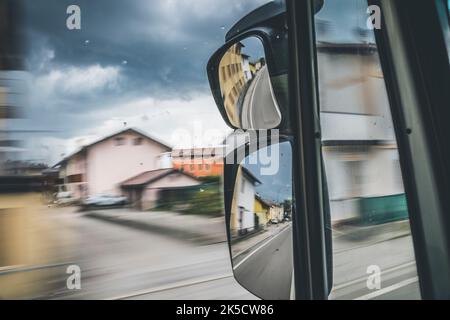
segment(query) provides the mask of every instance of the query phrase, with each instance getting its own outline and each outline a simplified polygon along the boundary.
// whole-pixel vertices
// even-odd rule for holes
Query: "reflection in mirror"
[[[219,66],[219,72],[220,86],[222,97],[229,121],[237,128],[248,129],[272,129],[277,127],[281,121],[281,114],[274,95],[264,53],[264,48],[261,41],[255,37],[250,37],[236,43],[229,47],[222,57]]]
[[[292,239],[292,174],[292,154],[289,142],[283,142],[259,150],[246,157],[240,165],[236,178],[230,218],[230,240],[233,269],[236,280],[252,293],[263,299],[282,299],[286,300],[292,298],[293,282]],[[268,170],[262,170],[266,167],[267,159],[270,159],[270,166],[277,169],[270,171],[274,174],[267,174]]]

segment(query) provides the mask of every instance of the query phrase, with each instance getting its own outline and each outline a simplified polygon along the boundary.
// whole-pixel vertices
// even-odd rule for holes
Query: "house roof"
[[[120,131],[107,136],[91,143],[82,147],[82,148],[75,152],[64,158],[53,166],[54,167],[60,165],[68,160],[73,157],[84,152],[89,148],[93,146],[106,140],[125,133],[129,133],[129,132],[137,134],[146,139],[156,143],[157,144],[161,146],[168,151],[171,151],[172,148],[166,144],[162,142],[135,128],[127,128]]]
[[[263,205],[267,207],[269,207],[272,205],[270,204],[266,201],[267,200],[262,199],[260,195],[259,194],[255,194],[255,196],[256,200],[257,200]]]
[[[246,168],[242,166],[242,171],[243,173],[247,178],[255,183],[262,184],[262,182]]]
[[[198,180],[197,178],[190,175],[186,173],[172,168],[166,169],[160,169],[149,171],[144,172],[137,175],[124,181],[120,185],[125,188],[140,187],[156,181],[164,177],[174,173],[179,173],[188,176],[193,179]]]

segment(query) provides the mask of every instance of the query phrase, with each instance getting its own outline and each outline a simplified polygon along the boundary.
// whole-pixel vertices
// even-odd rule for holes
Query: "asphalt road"
[[[50,295],[42,298],[61,299],[253,299],[257,297],[240,286],[234,278],[226,243],[203,246],[159,233],[153,233],[89,218],[65,208],[52,211],[47,214],[54,228],[52,238],[56,240],[48,244],[51,251],[59,257],[58,263],[78,264],[81,269],[81,290],[68,290],[65,286],[67,275],[64,268],[54,268],[55,279],[61,279],[52,284],[55,289]],[[334,287],[330,299],[420,299],[411,240],[409,236],[362,245],[352,242],[340,246],[340,250],[334,253]],[[234,272],[240,282],[249,286],[256,295],[263,295],[267,298],[289,298],[292,279],[291,268],[291,228],[289,227],[262,243],[255,246],[255,250],[238,257],[234,263]],[[371,290],[367,288],[367,269],[368,265],[378,265],[381,271],[381,290]],[[338,237],[333,240],[343,244],[343,240]]]
[[[346,248],[335,252],[333,268],[334,278],[334,285],[330,298],[334,300],[347,300],[356,299],[360,300],[405,299],[420,299],[420,294],[412,244],[411,236],[405,236],[387,241],[368,243],[361,245],[356,242],[349,242]],[[292,265],[291,253],[292,229],[289,227],[273,237],[257,245],[243,256],[238,256],[234,262],[234,272],[238,282],[250,288],[255,295],[273,299],[290,299],[291,269],[287,267]],[[366,270],[370,266],[377,266],[380,271],[380,290],[369,289],[367,284],[369,275]],[[344,241],[336,237],[334,241]]]
[[[267,67],[263,66],[255,76],[246,93],[243,103],[241,115],[241,121],[243,128],[247,129],[251,128],[256,129],[268,129],[276,127],[279,123],[281,116],[273,94]]]
[[[233,268],[237,281],[246,287],[257,296],[269,299],[290,299],[292,278],[292,227],[290,226],[276,235],[257,245],[244,256],[240,256],[235,259]]]
[[[411,235],[358,246],[358,242],[353,243],[349,243],[346,249],[337,250],[334,254],[334,287],[330,299],[419,299],[420,297],[414,253]],[[368,266],[378,266],[380,273],[380,290],[370,290],[367,288],[368,272]],[[337,237],[333,241],[344,241]]]
[[[61,299],[226,299],[255,299],[255,297],[239,285],[233,278],[227,243],[200,246],[191,242],[181,240],[168,234],[154,233],[139,230],[86,217],[82,214],[73,212],[68,208],[58,208],[49,214],[55,229],[55,235],[63,241],[51,243],[52,249],[65,262],[79,265],[81,269],[81,290],[68,290],[64,284],[68,276],[62,268],[54,277],[62,279],[58,288],[49,296],[42,298]]]

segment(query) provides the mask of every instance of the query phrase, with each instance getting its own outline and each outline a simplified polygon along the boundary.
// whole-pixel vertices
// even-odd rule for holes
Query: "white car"
[[[89,206],[107,206],[118,205],[122,205],[126,204],[127,200],[127,198],[123,196],[107,195],[101,194],[103,195],[95,195],[87,197],[83,202],[84,205]]]
[[[68,205],[72,204],[76,202],[76,200],[77,199],[73,198],[72,193],[68,191],[63,191],[65,192],[60,192],[56,193],[56,199],[54,203],[55,203],[58,205]]]
[[[278,224],[279,223],[278,219],[274,218],[270,220],[270,223],[273,224]]]

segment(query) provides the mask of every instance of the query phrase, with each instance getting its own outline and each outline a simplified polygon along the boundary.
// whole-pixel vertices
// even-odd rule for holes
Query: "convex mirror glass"
[[[272,86],[262,42],[259,38],[253,36],[244,39],[233,44],[224,52],[219,64],[218,75],[223,103],[229,120],[232,125],[238,128],[245,129],[270,129],[275,128],[281,123],[281,114],[274,93]]]
[[[248,290],[259,297],[265,299],[291,299],[293,289],[292,222],[293,203],[292,198],[292,154],[290,142],[282,142],[261,149],[249,154],[240,164],[237,172],[229,222],[230,241],[233,269],[236,280]]]

